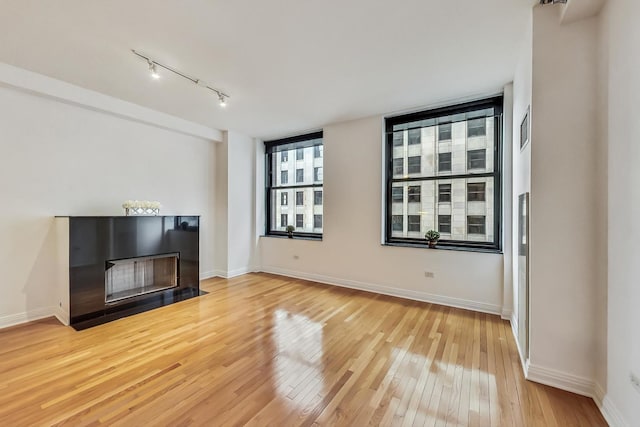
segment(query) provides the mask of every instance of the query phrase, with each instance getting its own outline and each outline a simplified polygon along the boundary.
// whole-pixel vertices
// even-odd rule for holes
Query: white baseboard
[[[528,376],[529,365],[529,361],[524,355],[518,337],[518,321],[514,312],[512,315],[510,321],[512,332],[518,353],[521,364],[525,378],[529,377]]]
[[[200,273],[200,277],[199,278],[200,280],[204,280],[212,278],[217,276],[216,271],[217,270],[211,270],[209,271],[208,271]]]
[[[501,318],[504,320],[511,320],[513,316],[513,314],[512,310],[507,308],[508,309],[503,308],[501,314]]]
[[[0,316],[0,328],[3,328],[20,324],[53,316],[52,307],[46,307],[44,308],[36,309],[21,313],[10,315]]]
[[[480,312],[500,315],[502,310],[499,305],[485,303],[444,296],[409,290],[395,288],[379,285],[321,275],[283,269],[276,267],[263,266],[260,271],[296,278],[337,286],[365,291],[407,299],[459,308]]]
[[[228,270],[216,269],[206,273],[205,278],[205,273],[201,274],[201,280],[204,280],[206,278],[217,277],[225,278],[226,279],[230,279],[242,275],[252,272],[258,271],[253,267],[246,266],[248,267],[244,267],[232,270]]]
[[[53,314],[63,325],[68,326],[70,325],[69,313],[64,310],[60,307],[55,307],[55,305],[52,309]]]
[[[629,427],[632,425],[625,421],[621,413],[609,398],[606,395],[602,400],[602,406],[600,406],[600,410],[603,416],[607,422],[611,427]]]
[[[526,378],[531,381],[543,384],[560,389],[595,399],[594,397],[595,391],[595,384],[592,380],[582,377],[577,376],[552,369],[539,366],[530,363],[528,367]]]

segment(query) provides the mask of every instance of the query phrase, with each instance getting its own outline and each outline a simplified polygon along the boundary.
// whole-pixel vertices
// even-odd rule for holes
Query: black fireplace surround
[[[69,217],[69,289],[70,325],[79,330],[200,295],[199,282],[199,216],[119,216],[117,217]],[[141,257],[154,257],[165,254],[174,254],[178,257],[177,268],[177,286],[112,302],[107,302],[105,283],[105,273],[116,261]]]

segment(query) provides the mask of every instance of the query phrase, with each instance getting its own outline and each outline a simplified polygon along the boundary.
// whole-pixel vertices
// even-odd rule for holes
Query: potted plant
[[[286,228],[286,233],[287,231],[288,238],[293,238],[293,233],[295,229],[296,228],[292,225],[288,225]]]
[[[426,232],[425,237],[428,242],[429,248],[435,248],[438,241],[440,237],[440,233],[438,231],[434,230],[430,230]]]

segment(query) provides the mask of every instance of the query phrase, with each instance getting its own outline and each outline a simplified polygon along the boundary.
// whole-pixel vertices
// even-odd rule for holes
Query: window
[[[481,234],[481,235],[485,234],[486,230],[485,224],[486,220],[486,216],[472,215],[467,216],[467,224],[468,234]]]
[[[467,183],[467,201],[471,202],[474,201],[480,201],[484,202],[486,197],[485,193],[486,183],[482,182],[476,183]]]
[[[393,187],[392,190],[392,202],[397,203],[402,203],[404,200],[404,194],[403,187]]]
[[[408,173],[411,174],[417,174],[421,173],[421,160],[420,156],[411,156],[413,157],[408,157]]]
[[[314,228],[322,228],[322,215],[318,214],[314,214]]]
[[[450,123],[446,123],[444,124],[440,124],[438,127],[438,140],[441,141],[446,141],[451,140],[452,136],[452,124]]]
[[[501,134],[496,130],[501,128],[503,98],[499,96],[472,102],[397,116],[385,118],[385,243],[393,245],[428,246],[423,233],[432,229],[442,233],[438,247],[451,247],[473,250],[497,251],[501,249],[502,194],[500,162],[502,145]],[[431,135],[431,144],[421,140],[423,135]],[[466,137],[482,137],[473,141]],[[437,141],[447,141],[441,145]]]
[[[441,233],[450,234],[451,232],[451,215],[438,215],[438,231]]]
[[[403,215],[393,215],[392,218],[392,229],[395,231],[403,231]]]
[[[411,232],[419,232],[420,230],[420,215],[408,215],[408,231]]]
[[[401,158],[395,158],[397,159],[393,159],[393,174],[396,175],[404,175],[404,160]]]
[[[421,200],[421,186],[417,185],[419,186],[409,186],[408,189],[408,202],[420,202]]]
[[[448,153],[439,153],[438,156],[438,171],[443,172],[450,172],[451,170],[451,154],[450,152]]]
[[[467,136],[469,137],[486,136],[486,117],[481,117],[483,118],[471,119],[467,121]]]
[[[486,169],[486,149],[477,149],[475,150],[469,150],[467,153],[467,170],[476,169]]]
[[[286,235],[286,225],[295,225],[294,237],[303,237],[320,239],[322,235],[322,227],[316,227],[314,219],[310,215],[322,215],[323,206],[322,202],[323,192],[323,136],[321,131],[314,133],[265,142],[266,198],[265,196],[266,235]],[[310,167],[302,167],[302,163],[297,163],[298,167],[294,168],[291,162],[287,162],[292,155],[297,160],[303,160],[306,152],[307,158],[314,157],[308,161],[313,163],[313,181]],[[303,212],[307,217],[302,216]]]
[[[410,129],[408,132],[408,145],[413,145],[420,144],[421,142],[421,129]]]
[[[451,184],[439,184],[438,187],[438,202],[442,203],[443,202],[451,202]]]

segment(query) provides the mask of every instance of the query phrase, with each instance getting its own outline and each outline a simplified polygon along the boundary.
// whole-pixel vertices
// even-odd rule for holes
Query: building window
[[[411,232],[420,232],[420,227],[421,223],[420,222],[420,215],[408,215],[408,231]]]
[[[502,225],[501,178],[500,162],[502,145],[500,132],[496,130],[501,128],[503,98],[499,96],[483,100],[398,116],[386,118],[385,123],[385,243],[416,246],[428,246],[422,234],[431,229],[442,232],[438,247],[454,247],[464,249],[494,251],[500,250]],[[469,150],[467,137],[454,137],[453,132],[459,130],[469,137],[483,136],[481,149],[475,149],[473,141]],[[433,135],[435,131],[435,144],[420,144],[419,148],[410,148],[423,135]],[[445,146],[437,141],[448,141]],[[470,202],[483,202],[476,205]]]
[[[397,203],[402,203],[404,200],[404,192],[403,187],[393,187],[392,190],[392,202]]]
[[[438,202],[442,203],[443,202],[451,202],[451,184],[439,184],[438,187]]]
[[[439,153],[438,156],[438,171],[441,172],[450,172],[451,170],[451,154],[450,152],[448,153]]]
[[[467,218],[467,228],[468,234],[478,234],[482,235],[486,234],[486,217],[478,215],[469,215]]]
[[[467,201],[471,202],[474,201],[479,201],[484,202],[486,201],[485,197],[486,197],[485,191],[486,187],[486,182],[479,182],[477,183],[467,183]]]
[[[411,174],[417,174],[421,173],[421,160],[420,156],[411,156],[413,157],[408,157],[408,173]]]
[[[408,202],[420,202],[421,200],[421,186],[417,185],[419,186],[409,186],[408,189]]]
[[[477,149],[475,150],[469,150],[467,153],[467,170],[476,169],[486,169],[486,149]]]
[[[441,141],[448,141],[452,139],[452,124],[450,123],[444,123],[446,124],[442,124],[438,125],[438,140]]]
[[[393,215],[392,218],[392,230],[395,231],[403,231],[403,215]]]
[[[400,158],[395,158],[397,159],[393,159],[393,174],[396,175],[404,175],[404,159]]]
[[[451,234],[451,215],[438,215],[438,231],[441,233]]]
[[[323,208],[322,204],[323,182],[322,170],[323,164],[323,136],[321,131],[316,133],[265,142],[266,196],[266,235],[286,235],[286,225],[295,225],[294,237],[322,238],[322,227],[315,227],[310,217],[305,222],[301,212],[317,215],[322,215]],[[295,169],[294,183],[289,184],[289,168],[287,164],[288,157],[295,155],[296,160],[303,160],[306,149],[308,158],[313,153],[314,180],[311,181],[310,171],[305,172],[305,168],[300,167]],[[296,221],[289,224],[282,218],[287,214],[290,194],[295,200],[296,212],[289,211],[290,215],[289,221]],[[292,174],[294,174],[294,168],[290,168]],[[291,217],[295,213],[297,214],[295,218]],[[292,199],[291,205],[295,204]]]
[[[286,228],[288,224],[287,225],[288,219],[288,215],[286,214],[281,214],[280,221],[280,227],[285,228]]]
[[[470,137],[486,136],[486,117],[481,117],[483,118],[471,119],[467,121],[467,136]]]
[[[416,145],[421,143],[421,129],[410,129],[408,132],[408,145]]]
[[[314,228],[323,228],[322,221],[323,216],[319,214],[314,214]]]

